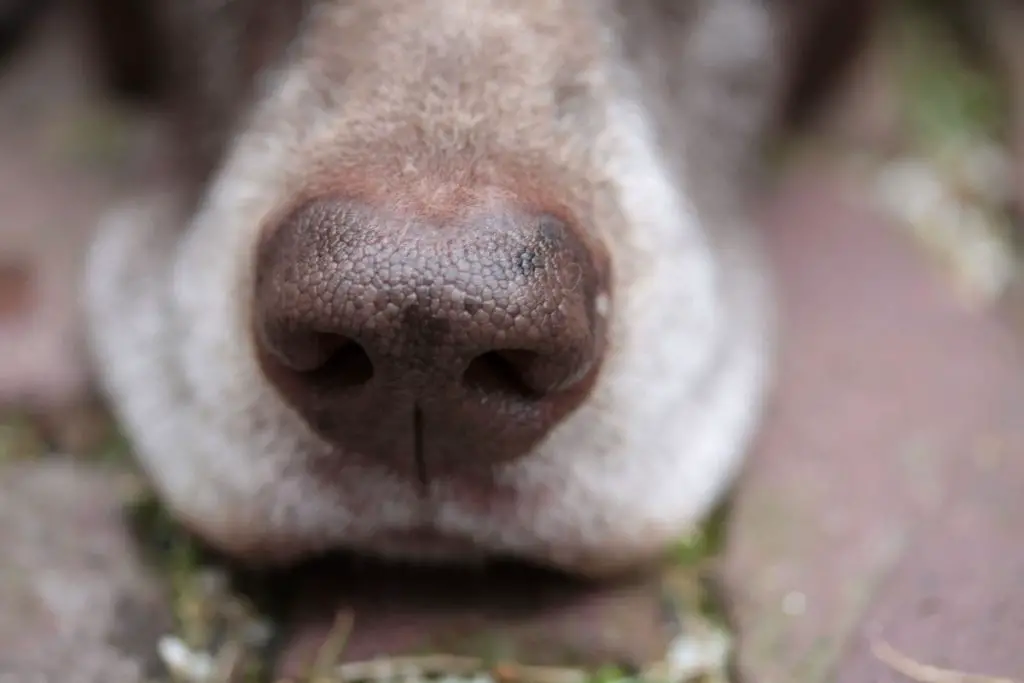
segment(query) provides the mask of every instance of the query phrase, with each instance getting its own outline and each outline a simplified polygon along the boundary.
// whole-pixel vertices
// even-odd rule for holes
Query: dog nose
[[[351,458],[360,458],[416,473],[421,478],[496,466],[525,454],[586,397],[599,365],[604,342],[602,270],[593,252],[568,224],[553,215],[527,211],[507,201],[491,200],[437,220],[351,201],[317,199],[304,204],[266,232],[257,254],[254,322],[258,353],[264,372],[284,398],[313,429]]]

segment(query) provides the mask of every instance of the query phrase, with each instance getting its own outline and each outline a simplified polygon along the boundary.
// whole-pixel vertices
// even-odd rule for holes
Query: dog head
[[[582,3],[565,0],[322,1],[306,17],[283,59],[264,73],[251,111],[240,122],[198,210],[180,225],[155,202],[111,215],[90,256],[87,294],[92,337],[103,381],[142,462],[173,511],[215,545],[254,561],[284,561],[335,547],[416,559],[454,559],[510,554],[586,574],[602,574],[652,559],[700,520],[735,474],[760,413],[770,338],[764,284],[742,200],[742,178],[775,88],[772,25],[761,3],[749,0],[684,3]]]

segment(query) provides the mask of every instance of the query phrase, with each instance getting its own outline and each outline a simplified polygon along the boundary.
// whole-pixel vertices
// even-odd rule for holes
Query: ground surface
[[[778,275],[786,334],[777,392],[769,419],[735,498],[721,568],[739,636],[739,669],[751,683],[841,681],[962,681],[956,670],[991,676],[993,681],[1024,681],[1024,529],[1019,506],[1024,497],[1024,352],[1019,299],[1013,289],[997,301],[969,296],[898,223],[874,207],[861,175],[849,172],[841,154],[809,154],[791,165],[764,203],[763,216]],[[165,572],[144,561],[131,541],[120,504],[138,493],[122,470],[69,459],[27,460],[21,456],[39,448],[13,418],[5,418],[0,438],[0,634],[0,681],[141,682],[155,661],[155,635],[170,630],[171,613],[185,611]],[[72,392],[84,379],[74,366],[73,316],[73,269],[92,220],[105,204],[155,170],[134,163],[145,156],[146,128],[128,128],[92,99],[80,76],[82,67],[57,25],[51,43],[0,84],[0,391],[27,399],[29,369],[46,367],[51,396]],[[371,617],[349,644],[370,654],[455,623],[478,630],[484,622],[462,582],[423,580],[437,595],[457,594],[471,605],[437,618],[415,597],[406,605],[391,592],[366,582],[335,596],[312,581],[293,596],[279,658],[288,673],[317,648],[339,603]],[[492,599],[484,610],[487,620],[584,655],[612,648],[614,657],[642,659],[666,637],[653,620],[655,593],[629,587],[602,596],[555,601],[533,625]],[[828,130],[845,134],[854,147],[885,142],[893,131],[891,104],[876,83],[877,67],[866,62],[858,98]],[[38,289],[25,288],[14,257],[49,252]],[[57,436],[72,444],[90,440],[90,429],[64,427]],[[584,628],[595,623],[629,625],[612,634]]]

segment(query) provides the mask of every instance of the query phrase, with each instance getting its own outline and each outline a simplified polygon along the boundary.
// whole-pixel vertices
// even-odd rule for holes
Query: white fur
[[[143,464],[169,505],[200,533],[228,550],[261,560],[284,560],[336,545],[417,558],[509,552],[591,574],[647,560],[699,522],[734,477],[757,424],[766,385],[770,341],[765,290],[749,229],[740,215],[705,225],[683,177],[661,157],[657,132],[633,74],[621,64],[614,32],[602,33],[596,22],[590,31],[595,55],[581,76],[599,103],[574,120],[594,126],[595,140],[585,149],[566,138],[563,161],[591,184],[579,194],[605,223],[594,227],[611,252],[614,280],[604,307],[610,323],[608,356],[590,398],[524,459],[494,474],[499,488],[512,494],[513,505],[474,505],[459,480],[434,481],[425,501],[414,486],[379,469],[350,463],[319,439],[274,391],[255,363],[248,323],[253,245],[263,220],[284,203],[304,168],[335,140],[342,103],[324,100],[303,49],[269,81],[260,105],[236,142],[198,214],[180,229],[173,200],[156,197],[108,216],[90,256],[86,289],[93,346],[108,391]],[[473,37],[473,13],[504,9],[513,31],[531,30],[512,4],[483,2],[450,5],[444,25],[465,21]],[[537,37],[537,72],[522,76],[538,92],[536,111],[543,111],[548,80],[543,40]],[[309,474],[312,459],[336,458],[339,475],[325,481]],[[414,542],[402,534],[426,527],[452,543]],[[327,8],[309,23],[344,22],[346,9]]]

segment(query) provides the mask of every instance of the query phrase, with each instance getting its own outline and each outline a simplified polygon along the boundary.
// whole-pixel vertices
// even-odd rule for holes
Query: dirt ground
[[[1024,681],[1024,524],[1019,505],[1024,496],[1024,368],[1020,287],[995,256],[949,263],[941,239],[923,240],[878,202],[873,190],[884,154],[902,130],[883,65],[872,56],[820,130],[832,142],[795,155],[765,198],[762,216],[778,279],[784,334],[778,385],[763,433],[734,497],[719,568],[738,638],[738,674],[750,683]],[[67,24],[58,21],[0,82],[0,403],[50,405],[57,443],[66,450],[96,440],[95,420],[52,399],[79,395],[89,379],[79,369],[75,311],[75,270],[91,226],[103,208],[141,183],[159,180],[152,123],[128,118],[95,95]],[[143,681],[155,671],[157,635],[171,630],[172,594],[134,546],[119,503],[138,486],[120,467],[68,458],[25,459],[22,455],[36,448],[14,414],[0,422],[0,671],[0,681]],[[663,635],[648,628],[649,594],[622,592],[553,608],[540,632],[580,648],[642,651]],[[308,607],[359,602],[353,609],[367,611],[367,593],[325,600],[314,581],[301,591],[279,643],[283,673],[324,639],[325,613]],[[372,654],[436,624],[420,609],[393,606],[393,596],[379,597],[357,646]],[[628,627],[610,637],[585,630],[595,612],[618,615]],[[521,622],[523,615],[492,610],[491,619]],[[20,265],[30,261],[45,266],[28,279]],[[978,236],[958,236],[954,252]]]

